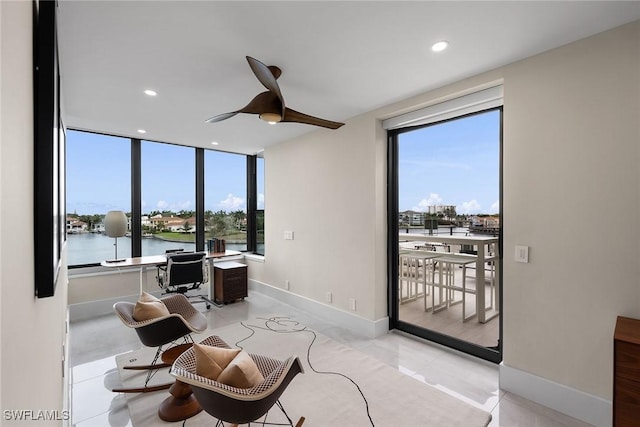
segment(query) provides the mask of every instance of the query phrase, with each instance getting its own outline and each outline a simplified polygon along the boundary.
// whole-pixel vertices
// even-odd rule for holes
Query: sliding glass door
[[[390,289],[392,322],[397,328],[496,362],[501,359],[500,280],[501,238],[502,234],[500,209],[501,189],[501,138],[502,108],[499,107],[433,123],[389,131],[391,202],[390,217]]]

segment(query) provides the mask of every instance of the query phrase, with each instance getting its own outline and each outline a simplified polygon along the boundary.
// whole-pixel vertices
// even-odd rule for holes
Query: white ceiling
[[[264,89],[251,71],[244,56],[250,55],[269,65],[277,65],[284,71],[278,82],[288,107],[325,119],[341,121],[406,98],[588,36],[640,18],[640,2],[508,2],[290,1],[279,2],[163,1],[59,1],[59,44],[66,126],[105,133],[248,154],[256,153],[268,146],[311,131],[341,132],[290,122],[271,126],[252,115],[241,114],[222,122],[210,124],[203,122],[209,117],[241,108]],[[441,53],[431,53],[430,44],[443,39],[450,41],[450,48]],[[153,99],[142,92],[150,87],[159,93]],[[143,136],[136,129],[147,129]]]

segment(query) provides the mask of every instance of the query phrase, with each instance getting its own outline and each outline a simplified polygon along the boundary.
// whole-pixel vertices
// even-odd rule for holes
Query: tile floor
[[[411,376],[492,414],[491,426],[541,426],[589,426],[584,423],[540,405],[499,389],[498,366],[412,337],[398,332],[391,332],[376,339],[366,339],[338,326],[311,316],[295,308],[253,291],[248,299],[220,308],[213,308],[207,312],[210,327],[219,327],[259,316],[274,315],[287,315],[343,344],[348,345],[397,369],[404,374]],[[70,360],[72,388],[72,425],[79,427],[132,426],[124,394],[111,393],[110,389],[120,384],[114,356],[141,347],[135,331],[125,327],[115,315],[106,315],[89,320],[72,322],[70,329]],[[203,311],[205,305],[198,305]]]

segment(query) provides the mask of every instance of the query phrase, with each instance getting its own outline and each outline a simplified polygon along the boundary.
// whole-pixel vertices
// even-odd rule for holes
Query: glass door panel
[[[399,132],[396,138],[398,192],[397,287],[396,314],[398,327],[436,341],[494,360],[493,352],[499,352],[500,326],[499,301],[500,279],[500,183],[501,109],[500,108]]]

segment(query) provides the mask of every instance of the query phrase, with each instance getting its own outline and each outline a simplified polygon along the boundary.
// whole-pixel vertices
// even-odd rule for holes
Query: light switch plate
[[[287,240],[294,240],[294,232],[292,231],[284,231],[284,239]]]
[[[516,245],[515,248],[515,252],[514,259],[516,262],[527,263],[529,262],[529,248],[528,246]]]

